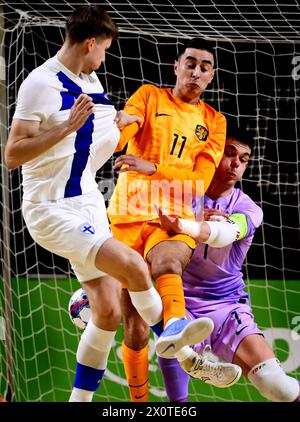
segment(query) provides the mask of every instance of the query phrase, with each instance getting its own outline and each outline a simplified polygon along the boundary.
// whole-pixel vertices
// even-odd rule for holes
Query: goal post
[[[2,223],[1,237],[2,239],[1,252],[3,259],[1,263],[3,288],[4,310],[1,322],[2,330],[3,334],[1,339],[5,341],[4,353],[5,359],[5,365],[3,365],[6,377],[6,382],[5,395],[7,400],[12,401],[14,394],[13,367],[12,347],[13,331],[12,322],[13,324],[12,307],[12,294],[11,283],[9,239],[9,206],[10,194],[8,188],[9,175],[8,170],[5,166],[1,165],[1,212],[0,212]],[[4,52],[4,45],[3,41],[4,35],[4,19],[2,6],[0,4],[0,108],[1,130],[0,134],[1,142],[1,160],[3,163],[4,149],[7,141],[8,125],[8,121],[6,73],[6,64]]]
[[[113,0],[100,2],[117,22],[120,32],[119,37],[107,52],[106,62],[97,73],[116,109],[121,109],[128,98],[141,84],[150,83],[160,86],[172,86],[175,81],[173,65],[181,44],[188,38],[200,36],[213,40],[216,45],[217,67],[215,80],[205,93],[204,100],[237,124],[246,125],[256,141],[248,169],[242,183],[242,188],[264,210],[264,223],[257,232],[246,259],[244,270],[255,318],[288,373],[300,379],[300,278],[299,255],[300,201],[299,101],[300,87],[300,5],[275,5],[256,2],[241,6],[238,2],[225,2],[209,1],[205,6],[194,0],[182,1],[119,1]],[[54,2],[41,0],[36,3],[18,0],[4,4],[0,10],[0,36],[3,73],[1,79],[1,155],[0,232],[1,236],[0,313],[0,395],[4,396],[9,387],[14,394],[14,401],[67,401],[72,387],[76,363],[76,349],[81,333],[70,321],[67,311],[69,299],[79,285],[66,261],[44,250],[34,243],[28,233],[21,215],[21,174],[19,170],[9,171],[5,168],[3,156],[6,135],[14,112],[18,88],[29,72],[55,54],[63,42],[65,17],[76,7],[86,1],[68,1]],[[129,401],[129,392],[126,384],[121,355],[122,332],[120,328],[113,347],[105,377],[95,396],[95,401]],[[264,401],[245,378],[229,389],[217,389],[192,379],[190,387],[190,401]],[[150,373],[150,397],[152,401],[167,401],[155,355],[154,342],[151,337],[149,351]],[[97,173],[99,188],[108,201],[116,179],[111,160]]]

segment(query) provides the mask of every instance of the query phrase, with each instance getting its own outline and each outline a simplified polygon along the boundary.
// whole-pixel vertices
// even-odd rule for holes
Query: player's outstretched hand
[[[182,233],[182,228],[178,217],[174,217],[163,214],[162,209],[154,205],[155,208],[159,216],[160,220],[160,227],[165,230],[170,234]]]
[[[81,128],[91,114],[93,114],[95,110],[94,105],[92,98],[85,94],[80,94],[74,103],[70,111],[69,117],[66,122],[69,126],[71,131],[76,131]]]
[[[142,122],[142,118],[136,115],[130,115],[123,110],[121,110],[117,112],[115,119],[116,124],[119,129],[120,130],[124,129],[127,126],[131,124],[136,122],[138,123]]]
[[[148,175],[152,175],[156,170],[156,165],[151,162],[135,156],[130,154],[126,154],[118,157],[115,161],[114,165],[114,169],[118,170],[118,173],[121,173],[130,171],[134,171],[141,174]],[[120,167],[125,166],[122,168]]]

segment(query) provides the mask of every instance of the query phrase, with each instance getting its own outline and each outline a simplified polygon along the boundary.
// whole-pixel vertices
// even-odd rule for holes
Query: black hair
[[[184,53],[187,48],[193,48],[210,52],[213,56],[214,62],[214,67],[216,67],[215,43],[209,40],[201,38],[194,38],[187,40],[184,45],[180,47],[178,58]]]
[[[246,128],[242,127],[239,127],[235,125],[227,124],[227,128],[226,139],[231,138],[240,142],[248,146],[252,150],[253,150],[255,143],[254,139]]]
[[[100,37],[116,39],[118,35],[118,28],[106,11],[101,6],[95,5],[93,6],[82,6],[72,12],[68,18],[66,24],[66,35],[71,42],[81,42],[89,38]]]

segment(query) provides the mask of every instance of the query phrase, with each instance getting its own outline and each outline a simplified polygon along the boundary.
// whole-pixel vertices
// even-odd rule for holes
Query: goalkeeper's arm
[[[188,234],[193,237],[199,242],[207,244],[210,246],[219,248],[227,246],[235,241],[244,238],[247,234],[248,230],[247,217],[243,214],[233,214],[228,218],[222,217],[216,218],[212,221],[197,222],[189,220],[179,219],[179,224],[180,224],[182,233]]]

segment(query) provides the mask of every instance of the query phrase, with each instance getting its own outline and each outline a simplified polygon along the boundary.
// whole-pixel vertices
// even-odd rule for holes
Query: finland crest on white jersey
[[[83,74],[77,76],[64,67],[55,56],[29,74],[21,86],[19,92],[16,110],[14,115],[15,119],[31,120],[40,122],[40,132],[48,130],[66,120],[75,101],[81,93],[85,93],[92,97],[95,107],[95,111],[78,131],[71,134],[47,151],[22,166],[24,199],[36,202],[66,198],[84,194],[96,189],[95,174],[112,155],[119,140],[119,131],[114,121],[116,110],[106,95],[100,82],[95,72],[89,75]]]

